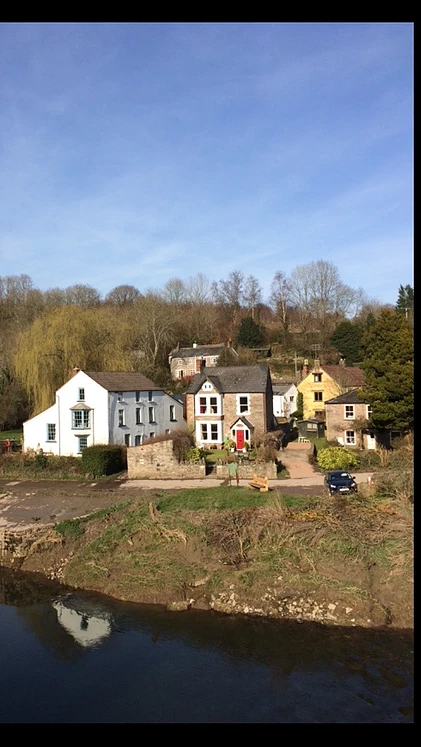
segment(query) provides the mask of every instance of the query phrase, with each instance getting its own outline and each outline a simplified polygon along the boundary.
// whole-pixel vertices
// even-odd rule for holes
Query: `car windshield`
[[[329,477],[330,481],[335,482],[340,482],[344,480],[350,480],[352,479],[348,472],[334,472],[330,473]]]

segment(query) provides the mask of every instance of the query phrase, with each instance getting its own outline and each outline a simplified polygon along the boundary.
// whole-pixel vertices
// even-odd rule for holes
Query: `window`
[[[175,405],[170,405],[170,420],[171,422],[175,422],[176,421],[175,414]]]
[[[317,429],[317,423],[307,423],[306,427],[307,431],[316,431]]]
[[[354,405],[345,405],[345,419],[354,419]]]
[[[83,388],[79,388],[78,393],[78,401],[81,402],[85,401],[85,389]]]
[[[215,424],[211,424],[211,440],[213,441],[217,441],[218,439],[218,427],[216,423]]]
[[[47,441],[55,441],[56,439],[56,424],[47,424]]]
[[[154,423],[155,421],[155,409],[153,406],[148,408],[149,414],[149,423]]]
[[[125,424],[124,415],[124,411],[125,410],[121,409],[119,410],[118,411],[118,425],[120,426],[124,426]]]
[[[90,428],[90,410],[72,410],[72,428]]]
[[[314,401],[323,401],[323,393],[321,392],[314,392]]]
[[[239,395],[238,398],[238,413],[240,414],[244,413],[249,412],[249,396],[247,395]]]
[[[136,408],[136,425],[138,425],[142,424],[142,412],[141,408]]]
[[[199,402],[199,413],[202,414],[206,414],[207,408],[207,398],[205,397],[200,397]]]
[[[78,451],[78,453],[82,453],[80,452],[85,448],[87,448],[87,436],[81,436],[83,437],[78,437],[79,446]]]
[[[170,434],[171,430],[170,432],[170,429],[166,429],[165,432],[166,434]]]
[[[141,392],[136,390],[135,395],[136,402],[140,402],[141,396]]]
[[[151,401],[153,400],[153,393],[152,391],[148,391],[148,401],[152,402]]]
[[[214,365],[216,365],[217,361],[217,357],[211,357],[210,359],[210,363]]]
[[[325,416],[325,414],[323,410],[316,410],[314,414],[314,418],[315,417],[319,419],[323,420]]]
[[[372,416],[372,407],[371,405],[367,405],[366,408],[366,415],[367,419],[370,419]]]
[[[217,404],[217,398],[215,397],[210,397],[210,412],[213,414],[217,414],[218,409]]]
[[[130,440],[131,438],[130,433],[126,433],[125,436],[125,445],[128,447],[130,447]]]
[[[190,369],[190,376],[194,376],[196,372],[195,371],[194,369]]]
[[[201,437],[202,441],[204,441],[208,440],[208,428],[207,424],[202,423],[201,426]]]
[[[119,402],[123,400],[123,392],[117,392],[118,398],[118,400]]]
[[[135,446],[140,446],[142,443],[143,439],[143,435],[136,435],[135,438]]]
[[[314,382],[321,382],[322,380],[322,373],[315,373],[313,374]]]
[[[291,403],[294,402],[294,396],[292,396],[294,395],[290,396],[289,400]]]
[[[149,438],[154,438],[155,436],[155,432],[150,432],[149,434]]]
[[[345,443],[348,445],[354,445],[356,444],[355,431],[353,430],[349,430],[345,432]]]

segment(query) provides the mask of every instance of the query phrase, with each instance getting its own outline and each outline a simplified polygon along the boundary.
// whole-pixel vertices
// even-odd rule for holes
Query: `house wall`
[[[161,442],[148,444],[128,449],[127,453],[128,475],[129,479],[156,479],[195,478],[199,479],[204,478],[206,469],[204,464],[184,463],[179,463],[175,457],[173,451],[173,442],[170,440]]]
[[[356,447],[362,447],[361,432],[356,430],[354,424],[354,420],[363,420],[367,419],[367,405],[360,403],[353,405],[354,409],[354,419],[345,419],[345,406],[342,404],[330,404],[326,405],[326,438],[329,440],[337,440],[347,446],[352,447],[352,444],[346,444],[345,432],[354,430],[356,443],[353,445]],[[363,443],[367,448],[367,442]]]
[[[307,375],[298,385],[297,390],[303,394],[303,419],[308,419],[314,417],[319,417],[315,412],[323,412],[325,415],[325,402],[338,396],[342,391],[338,384],[324,371],[320,370],[322,374],[322,382],[314,382],[313,372]],[[314,392],[322,392],[323,401],[314,401]]]
[[[181,379],[180,372],[183,372],[183,377],[189,377],[194,375],[198,372],[197,361],[205,360],[205,365],[208,369],[216,366],[218,356],[222,350],[222,347],[219,351],[209,356],[205,356],[199,355],[181,359],[174,356],[171,361],[170,364],[171,375],[174,380]]]
[[[273,414],[277,417],[289,417],[297,408],[297,395],[298,391],[296,386],[292,385],[284,394],[273,394]],[[290,401],[290,397],[292,397],[293,401]]]
[[[130,438],[129,446],[134,446],[136,436],[141,436],[141,441],[151,437],[151,432],[156,436],[172,431],[186,428],[186,423],[183,417],[183,405],[163,391],[152,391],[152,400],[149,400],[148,391],[140,391],[140,401],[136,402],[136,392],[123,392],[123,399],[119,400],[119,394],[114,392],[108,392],[109,425],[109,443],[125,444],[125,436]],[[119,426],[119,409],[124,411],[124,426]],[[149,407],[154,407],[154,422],[149,422]],[[141,414],[141,424],[136,424],[136,411],[139,407]],[[174,406],[174,422],[170,418],[170,406]]]
[[[53,443],[47,441],[47,423],[57,423],[57,408],[56,404],[27,421],[23,425],[23,451],[34,450],[38,451],[41,450],[58,454],[58,445],[57,441]]]

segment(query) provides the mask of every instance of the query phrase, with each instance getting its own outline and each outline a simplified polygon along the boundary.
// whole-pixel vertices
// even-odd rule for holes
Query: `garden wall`
[[[261,477],[268,477],[268,479],[277,479],[277,466],[275,462],[255,462],[248,464],[240,463],[238,469],[239,479],[252,479],[254,475]],[[226,464],[216,465],[216,476],[219,478],[224,479],[228,477],[228,468]]]
[[[127,449],[127,457],[128,479],[175,479],[179,478],[198,479],[205,477],[205,465],[194,463],[179,463],[173,452],[173,440],[158,442],[135,447],[131,447]]]

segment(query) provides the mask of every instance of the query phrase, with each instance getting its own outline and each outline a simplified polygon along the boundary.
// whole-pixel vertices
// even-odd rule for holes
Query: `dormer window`
[[[85,400],[85,389],[83,388],[79,388],[78,393],[78,401],[80,402],[84,402]]]
[[[319,384],[322,380],[322,373],[314,373],[313,375],[315,384],[317,382],[319,382]]]

